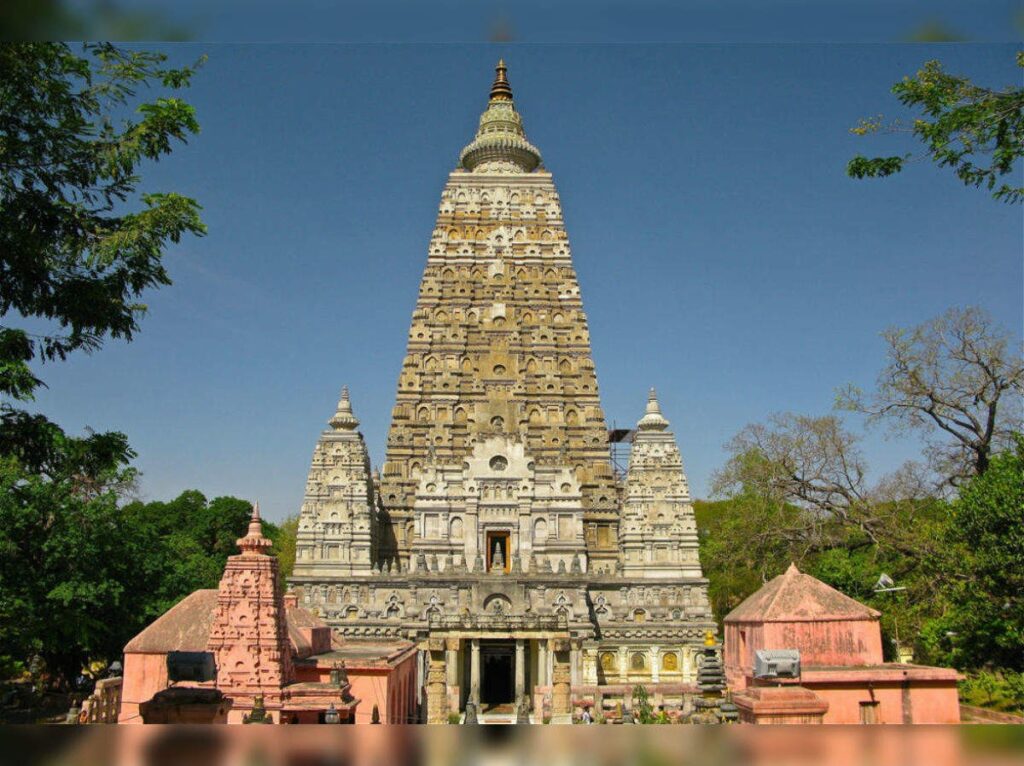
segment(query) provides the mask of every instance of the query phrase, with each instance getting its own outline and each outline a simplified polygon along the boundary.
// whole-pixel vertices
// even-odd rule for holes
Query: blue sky
[[[844,164],[855,152],[895,154],[913,145],[898,136],[858,138],[848,132],[861,116],[905,114],[888,88],[930,58],[992,87],[1020,83],[1012,45],[229,45],[204,43],[166,48],[177,62],[210,55],[186,97],[196,106],[203,133],[143,173],[145,190],[182,192],[200,200],[210,235],[171,247],[166,258],[175,285],[145,296],[150,309],[137,340],[46,367],[38,408],[69,429],[123,430],[138,453],[143,497],[164,500],[187,488],[257,499],[272,520],[298,510],[312,448],[346,383],[375,462],[379,466],[409,322],[443,183],[477,126],[498,56],[504,56],[529,139],[540,149],[559,189],[591,334],[607,421],[628,426],[642,414],[647,388],[654,384],[676,432],[695,497],[705,496],[711,474],[724,460],[723,444],[742,426],[777,411],[826,413],[844,382],[870,387],[885,358],[879,332],[891,325],[915,325],[955,305],[980,305],[1019,335],[1022,310],[1021,213],[924,162],[884,182],[848,180]],[[878,474],[919,453],[916,443],[870,432],[864,450]]]

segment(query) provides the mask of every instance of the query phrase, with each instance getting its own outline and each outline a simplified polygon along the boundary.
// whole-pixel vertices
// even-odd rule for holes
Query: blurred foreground
[[[661,763],[798,765],[811,764],[902,766],[913,764],[943,766],[1019,764],[1024,747],[1024,727],[744,727],[553,727],[286,727],[249,726],[243,727],[96,727],[6,728],[3,733],[2,763],[90,766],[101,764],[163,765],[188,763],[192,766],[243,764],[349,764],[361,766],[397,766],[401,764],[548,764],[552,766],[656,765]]]

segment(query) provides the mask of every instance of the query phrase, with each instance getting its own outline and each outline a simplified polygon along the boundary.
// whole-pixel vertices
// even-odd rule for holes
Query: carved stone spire
[[[236,708],[253,708],[261,696],[268,710],[280,709],[283,699],[282,688],[295,680],[288,634],[284,596],[279,586],[279,566],[277,557],[267,553],[272,544],[262,533],[258,502],[253,507],[248,533],[236,542],[242,553],[228,558],[219,586],[217,600],[206,649],[214,654],[217,673],[217,687],[234,700]]]
[[[352,431],[358,427],[360,421],[354,416],[349,396],[349,392],[347,386],[343,386],[336,412],[332,417],[328,423],[336,430]]]
[[[514,106],[511,87],[506,76],[507,69],[503,61],[499,61],[496,70],[496,76],[490,92],[488,107],[481,116],[477,133],[473,142],[464,148],[460,156],[460,165],[467,170],[477,172],[530,173],[540,165],[541,157],[539,150],[527,141],[520,116]]]
[[[669,423],[663,416],[661,412],[655,389],[652,387],[649,392],[648,401],[645,414],[638,423],[637,428],[640,430],[651,430],[662,431],[668,428]]]
[[[236,541],[236,545],[240,548],[244,555],[266,555],[266,551],[272,546],[272,542],[262,534],[262,524],[259,512],[259,506],[258,501],[253,505],[252,513],[247,533],[245,536]]]
[[[496,67],[496,77],[490,92],[490,99],[508,100],[511,101],[513,97],[511,87],[506,77],[507,69],[502,58],[500,59]]]

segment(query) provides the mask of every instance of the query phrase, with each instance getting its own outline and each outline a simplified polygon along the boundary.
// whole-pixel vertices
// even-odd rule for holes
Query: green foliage
[[[0,457],[0,659],[10,668],[39,653],[52,673],[65,679],[73,677],[87,657],[117,657],[125,640],[145,623],[147,588],[161,572],[149,552],[161,546],[153,530],[129,525],[118,505],[119,489],[134,477],[123,455],[116,455],[101,463],[90,450],[90,437],[77,440],[64,438],[68,460],[54,462],[63,469],[44,475],[26,468],[15,457]],[[90,456],[86,470],[82,469],[81,452]]]
[[[636,685],[633,690],[633,709],[640,724],[652,724],[657,722],[650,700],[649,694],[645,687],[641,685]]]
[[[875,544],[855,530],[845,530],[838,524],[828,525],[822,532],[820,545],[809,545],[802,535],[789,537],[788,532],[805,528],[804,510],[792,504],[774,504],[746,493],[717,502],[695,501],[694,506],[700,537],[700,559],[709,584],[709,598],[715,618],[721,623],[726,615],[767,581],[784,572],[790,562],[834,588],[882,612],[883,645],[888,659],[896,659],[896,645],[913,646],[918,658],[932,657],[929,647],[916,640],[917,633],[942,610],[941,594],[935,590],[936,578],[932,556],[902,554],[890,546]],[[931,518],[932,522],[907,522],[923,552],[936,546],[937,522],[946,514],[945,504],[938,500],[925,510],[919,509],[913,519]],[[891,593],[875,593],[874,587],[883,572],[893,576],[906,591]]]
[[[28,413],[13,403],[31,401],[41,382],[31,365],[63,360],[76,351],[95,352],[107,337],[132,340],[146,306],[138,302],[144,290],[171,283],[162,262],[164,248],[186,234],[203,234],[196,201],[171,192],[139,191],[141,165],[161,158],[199,129],[192,107],[176,97],[160,97],[139,103],[135,93],[146,86],[174,90],[187,86],[195,68],[167,69],[163,54],[121,50],[109,44],[87,44],[82,58],[60,43],[13,43],[0,47],[0,318],[0,563],[0,664],[12,669],[38,653],[57,678],[74,676],[87,658],[116,658],[126,640],[194,582],[209,582],[212,570],[201,554],[209,539],[182,539],[180,531],[157,523],[139,524],[119,505],[135,480],[127,438],[118,432],[72,437],[42,415]],[[174,548],[185,555],[181,572],[168,572]]]
[[[160,98],[137,105],[134,119],[129,116],[138,88],[154,86],[175,90],[187,86],[195,68],[169,69],[162,54],[124,51],[107,44],[86,45],[84,58],[75,55],[67,45],[55,43],[17,43],[0,46],[0,318],[0,396],[10,400],[0,402],[0,455],[13,456],[24,470],[51,478],[68,475],[71,462],[104,464],[131,455],[124,435],[113,433],[72,440],[42,415],[30,415],[11,403],[31,400],[41,383],[31,363],[63,360],[76,351],[95,352],[107,336],[131,341],[146,307],[137,300],[146,289],[171,283],[161,261],[165,246],[187,234],[203,234],[196,201],[173,193],[137,193],[141,163],[158,160],[199,129],[192,107],[178,98]],[[35,332],[11,325],[31,320]]]
[[[289,516],[279,525],[270,525],[264,521],[264,532],[273,542],[273,551],[278,558],[282,582],[291,576],[294,568],[296,549],[296,543],[299,517],[297,513]]]
[[[119,504],[123,488],[135,477],[124,455],[115,453],[103,464],[94,459],[100,451],[83,442],[107,437],[102,435],[79,440],[66,438],[65,455],[46,476],[28,469],[13,457],[0,458],[0,665],[13,672],[35,653],[43,657],[48,668],[62,680],[72,679],[87,660],[115,660],[130,638],[193,590],[217,587],[228,555],[238,553],[234,542],[246,532],[251,511],[250,502],[225,496],[208,502],[199,491],[186,491],[170,502]],[[263,522],[268,536],[281,535],[276,525]],[[85,472],[77,454],[85,453],[92,461]]]
[[[705,574],[709,580],[709,598],[714,613],[719,622],[745,598],[774,576],[781,573],[791,561],[802,559],[802,552],[783,537],[782,532],[801,511],[794,506],[778,503],[749,491],[720,501],[697,501],[693,503],[699,536],[700,558]]]
[[[914,120],[909,128],[896,123],[886,130],[909,132],[924,144],[926,155],[940,167],[949,167],[965,185],[990,190],[995,199],[1017,204],[1024,199],[1024,187],[1005,181],[1007,176],[1019,178],[1021,157],[1024,153],[1024,88],[1016,86],[995,90],[974,85],[968,78],[945,73],[939,61],[927,61],[914,77],[906,77],[891,90],[905,106],[919,109],[924,115]],[[913,156],[909,155],[869,158],[859,155],[848,162],[847,173],[853,178],[884,177],[901,171]],[[885,129],[879,119],[863,120],[850,132],[863,135]],[[1024,53],[1017,53],[1017,64],[1024,68]]]
[[[161,260],[165,244],[205,231],[196,201],[173,193],[136,193],[143,161],[157,161],[199,129],[192,106],[177,98],[158,98],[135,107],[136,120],[126,116],[139,88],[155,85],[174,90],[187,86],[195,68],[165,69],[163,54],[124,51],[106,43],[85,46],[89,58],[78,57],[63,43],[6,44],[0,53],[0,316],[38,319],[53,326],[49,332],[38,334],[11,327],[0,328],[0,393],[24,402],[41,383],[28,366],[34,360],[62,360],[76,350],[95,351],[107,336],[132,340],[145,307],[136,300],[145,289],[171,283]]]
[[[953,512],[946,539],[948,555],[945,563],[953,575],[947,595],[951,608],[934,629],[933,637],[938,647],[945,650],[949,661],[960,667],[994,666],[1024,671],[1024,436],[1017,434],[1015,448],[994,456],[987,471],[966,484],[952,506]]]
[[[251,502],[232,497],[219,497],[209,501],[197,490],[187,490],[170,502],[130,503],[123,508],[127,524],[150,530],[162,543],[147,554],[152,564],[160,573],[158,580],[152,583],[146,606],[146,622],[151,621],[194,590],[217,587],[228,556],[238,553],[236,541],[246,533],[252,510]],[[263,531],[276,544],[281,535],[279,527],[264,520]]]
[[[1024,713],[1024,674],[1011,671],[993,672],[982,671],[969,674],[959,685],[960,698],[964,703],[981,707],[991,708],[1005,712],[1016,713]]]

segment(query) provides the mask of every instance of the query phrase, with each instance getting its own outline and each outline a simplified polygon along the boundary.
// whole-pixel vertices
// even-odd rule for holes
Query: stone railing
[[[568,631],[567,619],[560,615],[511,615],[495,614],[435,615],[431,614],[428,623],[431,630],[500,630],[504,631],[531,630]]]
[[[113,677],[97,681],[92,695],[83,701],[79,717],[79,723],[117,723],[122,693],[122,677]]]

